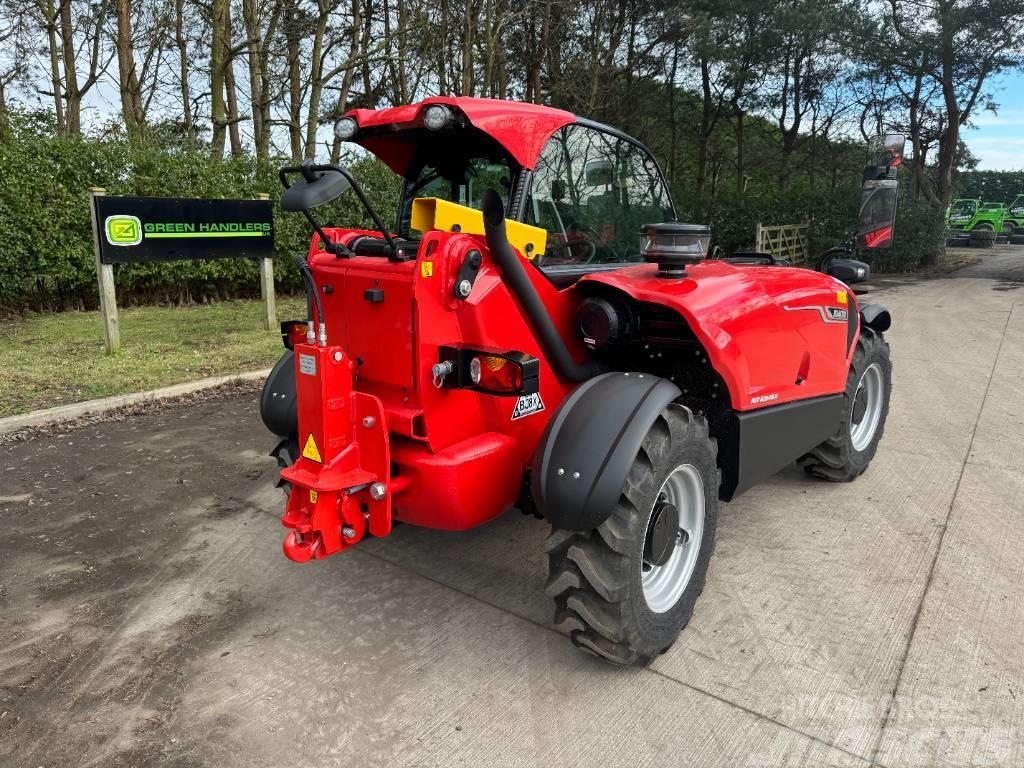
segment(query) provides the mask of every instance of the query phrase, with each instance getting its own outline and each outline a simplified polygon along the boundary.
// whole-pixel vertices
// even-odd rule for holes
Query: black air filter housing
[[[641,253],[646,261],[659,264],[659,276],[675,278],[684,276],[686,266],[698,263],[706,258],[709,249],[711,236],[709,226],[674,222],[645,225],[641,231]]]

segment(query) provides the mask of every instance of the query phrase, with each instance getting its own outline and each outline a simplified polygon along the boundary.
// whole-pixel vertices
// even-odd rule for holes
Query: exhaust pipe
[[[519,257],[508,241],[505,226],[504,206],[500,197],[492,188],[483,192],[482,207],[486,239],[491,255],[505,281],[523,312],[535,337],[556,371],[561,377],[578,383],[605,372],[605,366],[591,359],[581,364],[575,362],[535,289]]]

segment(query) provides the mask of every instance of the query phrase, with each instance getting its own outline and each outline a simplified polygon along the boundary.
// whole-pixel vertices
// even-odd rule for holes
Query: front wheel
[[[799,460],[809,474],[825,479],[838,482],[852,481],[866,470],[875,454],[882,435],[889,408],[892,375],[889,347],[882,334],[869,328],[862,328],[849,372],[844,398],[842,418],[836,433]]]
[[[715,540],[720,474],[717,465],[717,445],[709,435],[707,421],[681,405],[670,404],[659,416],[643,440],[613,514],[594,531],[576,532],[554,528],[546,543],[550,577],[545,591],[555,600],[555,625],[570,634],[572,642],[611,662],[624,665],[645,665],[669,648],[690,619],[704,583]]]

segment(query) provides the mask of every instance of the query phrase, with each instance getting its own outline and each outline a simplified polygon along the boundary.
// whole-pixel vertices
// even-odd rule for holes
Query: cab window
[[[561,129],[547,142],[537,162],[525,213],[525,221],[548,230],[548,241],[541,267],[588,264],[607,264],[640,260],[639,235],[642,225],[675,220],[668,189],[655,162],[646,150],[633,142],[590,126],[575,124]]]

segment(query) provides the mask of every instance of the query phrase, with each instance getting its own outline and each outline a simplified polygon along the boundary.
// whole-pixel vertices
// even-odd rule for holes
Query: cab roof
[[[376,155],[398,174],[405,176],[417,146],[414,136],[410,134],[409,141],[397,141],[395,134],[388,129],[399,131],[421,127],[421,112],[431,104],[443,104],[462,114],[470,125],[484,133],[500,145],[523,167],[533,169],[544,145],[553,133],[561,127],[577,122],[577,117],[566,111],[535,104],[492,99],[461,97],[432,97],[415,104],[377,110],[355,109],[345,114],[357,122],[360,130],[352,140]]]

